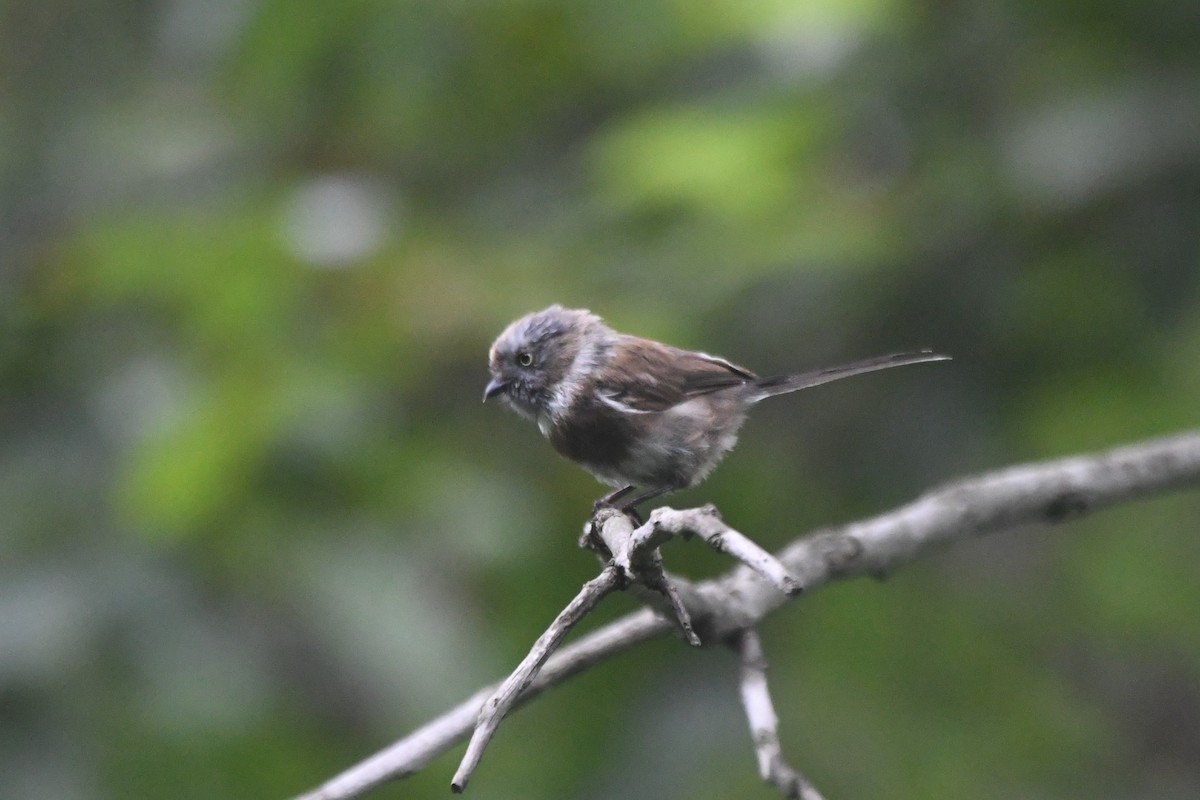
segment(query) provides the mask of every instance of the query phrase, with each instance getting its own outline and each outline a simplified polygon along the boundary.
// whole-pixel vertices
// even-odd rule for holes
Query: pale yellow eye
[[[516,360],[519,365],[523,367],[528,367],[532,365],[533,361],[533,357],[531,353],[527,352],[522,352],[517,355]]]

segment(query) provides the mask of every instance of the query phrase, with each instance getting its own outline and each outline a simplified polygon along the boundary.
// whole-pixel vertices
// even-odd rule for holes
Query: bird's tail
[[[753,383],[758,392],[751,397],[754,402],[773,396],[816,386],[860,374],[896,367],[926,362],[951,360],[950,356],[926,350],[915,352],[897,353],[865,359],[844,365],[796,374],[759,378]]]

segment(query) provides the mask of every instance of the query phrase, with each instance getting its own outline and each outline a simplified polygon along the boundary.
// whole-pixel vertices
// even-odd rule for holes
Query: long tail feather
[[[754,397],[755,401],[776,395],[795,391],[839,380],[856,375],[896,367],[927,362],[952,360],[950,356],[925,350],[916,352],[897,353],[866,359],[843,365],[803,373],[762,378],[754,382],[759,394]]]

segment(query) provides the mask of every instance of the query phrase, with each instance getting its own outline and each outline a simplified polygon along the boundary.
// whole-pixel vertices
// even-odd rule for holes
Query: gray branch
[[[767,677],[767,662],[756,629],[746,629],[740,633],[732,644],[739,653],[741,664],[740,692],[748,723],[761,778],[780,791],[783,796],[792,800],[824,800],[820,794],[806,778],[788,764],[783,756],[778,733],[778,719],[769,693]]]
[[[619,569],[611,564],[595,578],[585,584],[572,602],[560,612],[551,625],[538,639],[528,654],[494,694],[483,703],[475,729],[459,768],[451,784],[453,791],[460,792],[464,790],[486,747],[499,725],[541,670],[545,662],[573,627],[605,596],[619,587],[624,579]]]
[[[717,551],[725,553],[742,562],[763,577],[780,591],[792,598],[803,591],[803,587],[787,570],[785,565],[746,536],[725,524],[716,508],[710,504],[699,508],[680,510],[664,507],[656,509],[651,513],[649,522],[635,532],[635,547],[639,541],[664,541],[668,536],[697,535]]]
[[[884,575],[930,550],[953,542],[1031,524],[1057,523],[1149,495],[1200,484],[1200,430],[1089,455],[1015,467],[953,482],[926,494],[906,506],[868,520],[831,528],[797,539],[778,556],[788,572],[807,593],[833,581],[865,575]],[[494,686],[482,689],[465,702],[296,800],[350,800],[385,782],[410,775],[471,734],[485,701],[499,688]],[[718,579],[692,584],[673,578],[698,634],[704,642],[724,641],[753,627],[790,599],[749,567],[740,567]],[[575,674],[651,638],[673,631],[676,623],[645,608],[592,632],[554,654],[514,703],[520,705]],[[709,513],[704,508],[672,512],[679,515],[695,515],[698,526]]]

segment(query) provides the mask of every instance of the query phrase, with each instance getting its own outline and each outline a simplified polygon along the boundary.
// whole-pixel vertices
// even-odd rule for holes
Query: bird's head
[[[550,412],[555,399],[575,395],[568,383],[583,378],[572,370],[585,350],[593,353],[606,328],[600,318],[585,310],[563,308],[557,304],[546,309],[529,314],[513,322],[499,335],[489,351],[490,381],[485,388],[484,401],[500,396],[518,413],[531,418]]]

